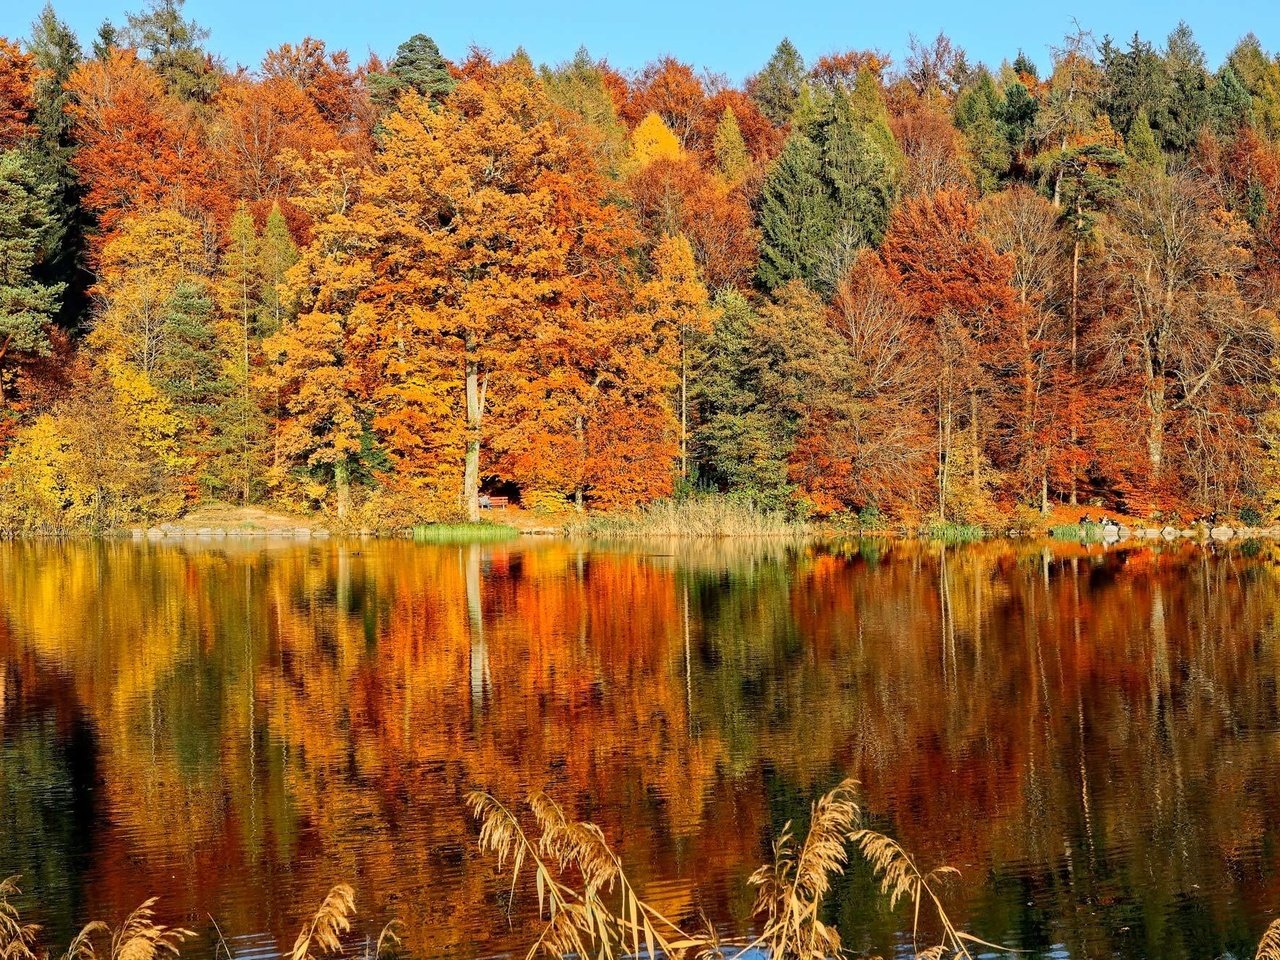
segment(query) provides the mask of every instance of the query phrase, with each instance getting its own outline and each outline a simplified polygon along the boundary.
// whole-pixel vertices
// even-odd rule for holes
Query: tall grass
[[[500,872],[510,866],[512,900],[522,878],[532,871],[542,928],[525,957],[594,957],[605,960],[639,956],[642,942],[649,958],[724,960],[726,954],[713,929],[688,933],[639,897],[624,873],[621,861],[593,823],[569,821],[560,807],[543,794],[532,794],[527,803],[533,821],[527,829],[517,815],[486,792],[475,792],[466,799],[480,825],[480,850],[496,856]],[[940,875],[957,872],[947,866],[923,875],[899,844],[882,834],[862,828],[855,781],[847,779],[814,803],[809,829],[801,842],[788,822],[773,846],[773,859],[756,870],[749,881],[758,889],[753,913],[763,921],[760,936],[732,952],[740,957],[762,948],[772,960],[827,960],[843,953],[838,930],[819,919],[833,880],[847,868],[850,846],[856,846],[868,860],[891,904],[910,898],[917,928],[922,907],[932,909],[942,929],[943,942],[915,955],[933,960],[946,956],[971,960],[970,944],[1003,950],[958,929],[947,915],[933,887]]]
[[[986,538],[986,530],[979,525],[954,523],[935,523],[924,529],[923,534],[924,539],[952,544],[978,542]]]
[[[735,537],[800,537],[809,533],[809,528],[781,511],[763,509],[750,501],[715,495],[702,495],[680,499],[660,500],[627,513],[592,515],[568,528],[572,535],[603,539],[642,537],[730,538]]]
[[[193,931],[156,923],[154,908],[158,898],[145,900],[116,929],[101,921],[89,921],[72,939],[61,960],[177,960],[183,941],[195,935]],[[289,960],[318,960],[323,956],[355,957],[360,956],[342,937],[351,929],[351,918],[356,912],[353,888],[339,883],[331,889],[315,913],[302,927],[289,954]],[[16,875],[0,881],[0,959],[5,960],[47,960],[52,954],[38,943],[41,928],[35,924],[24,923],[12,899],[21,893]],[[372,951],[366,947],[362,960],[378,960],[402,942],[397,934],[398,922],[393,920],[383,928]],[[217,955],[224,952],[228,960],[236,960],[225,940],[220,938]]]
[[[519,531],[516,527],[503,524],[484,522],[476,523],[454,523],[420,524],[413,527],[412,531],[413,539],[418,542],[448,543],[498,542],[519,537]]]
[[[1054,526],[1049,528],[1049,536],[1054,539],[1090,542],[1101,542],[1103,538],[1103,530],[1102,525],[1093,523]]]

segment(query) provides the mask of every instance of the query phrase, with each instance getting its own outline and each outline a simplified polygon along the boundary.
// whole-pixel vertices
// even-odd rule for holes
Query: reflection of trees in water
[[[82,715],[93,730],[103,787],[84,895],[94,915],[119,913],[157,889],[195,918],[214,907],[225,930],[270,929],[284,942],[304,909],[339,878],[357,884],[372,926],[390,909],[409,919],[412,946],[488,953],[511,946],[488,867],[475,858],[461,794],[477,786],[507,797],[545,786],[616,838],[654,905],[675,916],[703,909],[735,928],[745,923],[750,896],[742,884],[771,834],[847,771],[863,779],[866,805],[924,861],[964,865],[971,928],[1005,942],[1064,943],[1076,954],[1203,956],[1256,941],[1264,915],[1280,907],[1275,871],[1277,689],[1276,580],[1270,563],[1189,547],[1125,550],[997,543],[958,547],[876,541],[827,549],[790,543],[494,546],[427,547],[391,542],[219,550],[103,544],[13,544],[0,547],[0,661],[7,671],[0,780],[6,804],[29,818],[38,800],[12,788],[13,750],[61,783],[54,738],[31,732]],[[846,942],[887,950],[894,921],[865,907],[866,879],[855,871],[841,889]],[[53,851],[68,849],[66,813],[37,842]],[[161,867],[177,879],[158,889]]]

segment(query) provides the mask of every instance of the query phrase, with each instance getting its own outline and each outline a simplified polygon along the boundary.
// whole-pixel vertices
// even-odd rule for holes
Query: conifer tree
[[[194,20],[183,19],[184,0],[151,0],[142,12],[127,14],[127,39],[146,55],[152,68],[164,80],[166,91],[180,99],[205,103],[211,100],[217,89],[218,76],[201,44],[209,35],[209,31]]]
[[[884,234],[896,191],[893,167],[858,121],[850,100],[843,92],[815,95],[811,107],[803,101],[796,111],[797,128],[764,181],[760,208],[761,242],[760,279],[770,290],[794,278],[819,286],[833,286],[858,249],[877,243]],[[815,115],[800,127],[802,112]]]
[[[784,38],[762,70],[749,81],[749,91],[766,117],[776,124],[788,123],[798,100],[805,72],[805,63],[799,52],[789,39]]]
[[[260,285],[257,295],[259,310],[257,325],[259,336],[265,337],[279,331],[284,319],[284,303],[281,291],[287,272],[298,260],[299,253],[279,205],[274,204],[266,220],[258,246],[258,277]]]
[[[751,160],[736,117],[731,107],[726,106],[716,127],[713,143],[713,147],[717,165],[721,173],[730,184],[740,183],[745,177],[750,166]]]
[[[66,85],[82,59],[81,48],[75,35],[67,25],[58,19],[51,4],[47,3],[32,26],[29,46],[38,70],[34,86],[36,140],[30,150],[31,161],[40,180],[50,186],[49,208],[52,221],[46,258],[38,267],[37,274],[45,283],[66,285],[58,318],[65,327],[73,326],[86,307],[88,276],[82,265],[87,217],[80,207],[80,192],[77,174],[70,160],[74,150],[73,123],[68,111],[71,99]]]
[[[29,164],[18,150],[0,153],[0,400],[5,396],[5,361],[17,353],[44,354],[49,348],[47,325],[57,312],[64,287],[61,283],[47,284],[37,280],[36,271],[44,259],[53,222],[49,211],[50,187],[39,183]]]
[[[375,101],[387,106],[391,106],[403,91],[410,89],[435,102],[443,100],[454,88],[455,82],[435,41],[424,34],[416,34],[400,44],[386,73],[371,75],[369,80]]]
[[[1148,176],[1164,169],[1164,159],[1147,118],[1146,110],[1140,110],[1131,127],[1126,142],[1126,150],[1134,165],[1143,175]]]

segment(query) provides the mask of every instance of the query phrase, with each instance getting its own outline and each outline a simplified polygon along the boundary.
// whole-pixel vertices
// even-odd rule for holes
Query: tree
[[[795,278],[830,289],[843,273],[858,249],[880,242],[897,194],[891,164],[858,122],[848,97],[838,92],[817,107],[814,120],[794,132],[765,179],[760,204],[761,243],[760,278],[771,289]]]
[[[1250,32],[1239,42],[1228,57],[1227,64],[1241,81],[1251,96],[1253,121],[1272,141],[1280,137],[1280,65],[1264,51],[1257,37]]]
[[[650,112],[636,127],[632,135],[632,146],[634,159],[641,168],[647,166],[656,160],[677,160],[682,157],[683,151],[678,140],[657,113]]]
[[[197,224],[173,210],[162,210],[129,218],[103,248],[99,270],[99,280],[93,291],[102,304],[88,340],[103,365],[114,371],[126,366],[149,378],[157,376],[171,331],[167,307],[180,285],[196,281],[204,271],[204,250]]]
[[[1201,130],[1210,121],[1210,78],[1205,67],[1204,54],[1186,22],[1180,22],[1167,39],[1163,60],[1170,82],[1169,98],[1161,118],[1161,145],[1164,150],[1177,154],[1185,154],[1191,151]]]
[[[1141,422],[1144,426],[1147,476],[1136,478],[1135,496],[1161,497],[1170,480],[1166,439],[1175,421],[1202,407],[1224,384],[1263,382],[1274,340],[1267,316],[1247,304],[1240,287],[1249,262],[1243,240],[1244,224],[1217,209],[1204,185],[1183,174],[1137,178],[1116,208],[1108,230],[1107,264],[1117,307],[1099,333],[1118,370],[1140,383]]]
[[[699,346],[693,365],[700,371],[689,393],[698,413],[693,448],[699,481],[734,494],[745,495],[768,509],[785,508],[789,494],[788,461],[794,437],[776,398],[766,395],[765,383],[781,359],[770,350],[771,343],[782,346],[782,336],[771,337],[762,319],[740,291],[729,289],[716,298],[717,317],[710,333]]]
[[[112,50],[106,59],[82,63],[68,83],[75,138],[79,145],[72,159],[84,190],[83,206],[97,218],[99,231],[89,249],[92,262],[123,218],[134,212],[149,212],[168,207],[194,219],[212,216],[223,209],[227,200],[214,186],[208,155],[189,109],[166,95],[159,78],[131,51]]]
[[[407,90],[412,90],[431,101],[440,102],[453,90],[455,81],[435,41],[424,34],[415,34],[398,47],[394,58],[385,73],[371,75],[369,79],[375,101],[385,106],[392,106],[400,95]]]
[[[259,262],[257,266],[257,278],[260,285],[256,293],[259,309],[257,320],[257,330],[260,336],[267,336],[279,331],[284,320],[284,302],[282,290],[288,271],[298,260],[298,249],[278,204],[274,204],[267,217],[258,246]]]
[[[628,133],[625,123],[621,120],[609,81],[609,69],[607,63],[595,63],[583,47],[573,59],[554,68],[544,67],[541,72],[542,83],[552,101],[577,115],[598,136],[593,145],[603,169],[611,176],[619,176],[629,154]]]
[[[675,345],[677,357],[680,422],[680,475],[687,480],[689,473],[689,394],[690,354],[693,339],[707,332],[717,316],[706,289],[700,280],[689,241],[681,234],[663,238],[654,252],[654,276],[638,293],[638,305],[655,327],[669,331],[663,338]]]
[[[983,452],[992,439],[983,424],[991,415],[979,400],[985,396],[998,406],[998,348],[1025,310],[1011,284],[1013,260],[999,253],[978,229],[977,211],[961,193],[944,191],[929,197],[909,198],[895,212],[880,252],[891,281],[907,299],[911,313],[926,324],[939,362],[936,400],[938,448],[937,473],[939,514],[946,518],[948,499],[958,495],[953,486],[960,465],[970,474],[963,493],[966,516],[978,516],[987,508],[988,462]],[[967,419],[969,428],[965,446],[958,447],[955,426]],[[968,410],[956,409],[967,399]]]
[[[65,288],[62,284],[44,284],[37,279],[36,272],[46,254],[53,223],[49,208],[51,188],[39,183],[24,156],[16,150],[0,152],[0,401],[4,400],[6,391],[5,360],[15,353],[41,354],[48,351],[47,325],[56,314]]]
[[[65,328],[73,327],[85,313],[88,276],[83,266],[87,218],[81,207],[82,193],[72,158],[75,148],[71,110],[72,99],[68,86],[82,58],[80,45],[71,29],[57,18],[51,5],[47,4],[32,26],[29,47],[38,70],[34,91],[36,141],[29,150],[41,181],[51,185],[49,207],[54,223],[48,247],[49,253],[40,267],[39,275],[46,283],[66,285],[58,319]]]
[[[748,90],[766,117],[775,124],[780,125],[787,123],[796,104],[805,73],[805,65],[802,57],[789,39],[784,38],[763,68],[748,81]]]
[[[251,500],[251,484],[261,473],[256,454],[261,446],[260,419],[255,392],[255,367],[260,348],[264,285],[261,244],[254,221],[243,201],[229,224],[227,245],[221,261],[218,293],[224,322],[222,339],[227,360],[227,377],[234,390],[237,412],[235,428],[238,439],[234,455],[237,459],[235,474],[241,479],[238,492],[243,503]]]
[[[193,20],[185,20],[182,15],[185,0],[150,0],[142,12],[128,14],[125,37],[132,46],[145,53],[150,65],[164,82],[167,92],[179,99],[205,103],[213,97],[218,85],[218,74],[201,45],[210,32]]]
[[[713,143],[716,163],[720,172],[730,184],[739,184],[745,179],[751,164],[751,158],[746,148],[736,116],[731,107],[726,107],[717,125]]]
[[[12,149],[24,143],[33,134],[32,121],[35,108],[33,97],[36,72],[34,57],[30,54],[22,52],[18,45],[0,36],[0,151]]]

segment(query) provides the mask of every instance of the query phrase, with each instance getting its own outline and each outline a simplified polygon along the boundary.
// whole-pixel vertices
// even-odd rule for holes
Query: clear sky
[[[187,0],[187,12],[213,31],[208,45],[233,65],[256,66],[267,49],[311,35],[351,52],[357,62],[371,51],[386,56],[407,36],[421,31],[435,38],[447,58],[461,58],[473,43],[503,57],[522,44],[535,62],[555,63],[570,57],[581,44],[621,69],[636,68],[667,53],[740,81],[760,67],[782,36],[789,36],[809,61],[826,52],[851,48],[877,48],[900,60],[910,33],[927,39],[943,29],[975,59],[995,66],[1021,48],[1040,65],[1048,63],[1049,49],[1070,27],[1073,16],[1100,38],[1106,34],[1125,39],[1136,30],[1160,42],[1181,19],[1189,22],[1214,68],[1244,32],[1254,31],[1268,50],[1280,49],[1280,0],[1216,0],[1212,2],[1157,2],[1153,0],[1078,0],[1073,4],[1029,0],[986,3],[958,0],[782,0],[734,3],[687,0],[632,0],[622,3],[557,0],[449,0]],[[55,10],[88,42],[104,17],[122,21],[124,11],[141,7],[144,0],[55,0]],[[0,0],[0,36],[23,36],[45,0]]]

